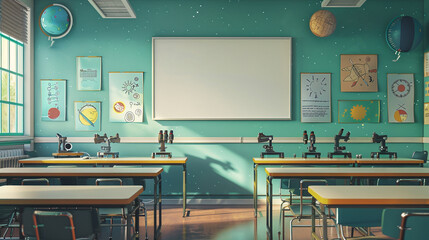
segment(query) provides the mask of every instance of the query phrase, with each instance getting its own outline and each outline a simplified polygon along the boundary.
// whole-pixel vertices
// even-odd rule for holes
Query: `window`
[[[1,54],[0,65],[1,82],[0,87],[0,113],[1,111],[0,119],[1,125],[0,136],[7,136],[24,135],[24,44],[21,42],[7,35],[0,32],[0,50]]]

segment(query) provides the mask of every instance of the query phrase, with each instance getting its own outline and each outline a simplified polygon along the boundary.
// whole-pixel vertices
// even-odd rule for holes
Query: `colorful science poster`
[[[74,109],[75,121],[75,131],[101,131],[101,102],[93,101],[75,101],[74,103],[75,111]]]
[[[52,79],[42,79],[41,82],[41,121],[66,121],[66,80],[60,79],[56,80]]]
[[[79,56],[76,58],[77,74],[76,72],[77,78],[77,90],[86,91],[101,91],[101,56],[91,56],[85,57]]]
[[[388,117],[389,123],[414,123],[414,74],[387,74],[388,94]]]
[[[301,73],[301,122],[331,122],[331,73]]]
[[[339,114],[338,123],[378,123],[380,120],[380,100],[339,100],[338,103]]]
[[[110,122],[143,122],[143,72],[109,72],[109,110]]]
[[[340,76],[341,82],[341,92],[378,92],[377,70],[378,72],[378,56],[375,54],[342,54],[341,57],[341,72]]]

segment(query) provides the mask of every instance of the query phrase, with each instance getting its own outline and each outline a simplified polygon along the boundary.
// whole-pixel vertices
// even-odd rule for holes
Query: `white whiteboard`
[[[266,38],[184,38],[154,37],[152,41],[153,70],[152,74],[152,119],[157,120],[291,120],[291,59],[292,51],[290,37]]]

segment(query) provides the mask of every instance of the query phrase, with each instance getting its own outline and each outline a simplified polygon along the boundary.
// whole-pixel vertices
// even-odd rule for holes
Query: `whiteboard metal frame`
[[[221,120],[219,121],[226,120],[243,121],[264,120],[279,121],[288,120],[292,120],[292,66],[293,68],[292,61],[292,56],[293,52],[292,45],[292,37],[152,37],[152,120],[158,121],[159,120],[165,120],[186,121],[190,120],[191,121],[197,120],[212,121]],[[155,41],[158,39],[289,39],[289,45],[290,51],[289,60],[290,64],[289,79],[289,87],[290,91],[289,98],[289,104],[290,118],[217,118],[213,119],[207,118],[160,118],[155,116]]]

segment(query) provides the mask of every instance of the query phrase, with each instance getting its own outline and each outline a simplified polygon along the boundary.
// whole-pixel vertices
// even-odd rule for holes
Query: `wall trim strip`
[[[209,144],[233,144],[248,143],[252,144],[257,143],[257,137],[176,137],[173,143],[194,144],[202,143]],[[429,137],[389,137],[387,140],[388,143],[429,143]],[[157,137],[121,137],[121,143],[158,143]],[[288,143],[302,143],[302,137],[276,137],[273,142],[277,144]],[[93,137],[68,137],[68,141],[75,143],[93,143]],[[35,143],[57,143],[57,137],[34,137]],[[372,143],[371,137],[351,137],[348,143]],[[317,137],[317,143],[330,143],[330,144],[334,142],[333,137]]]

